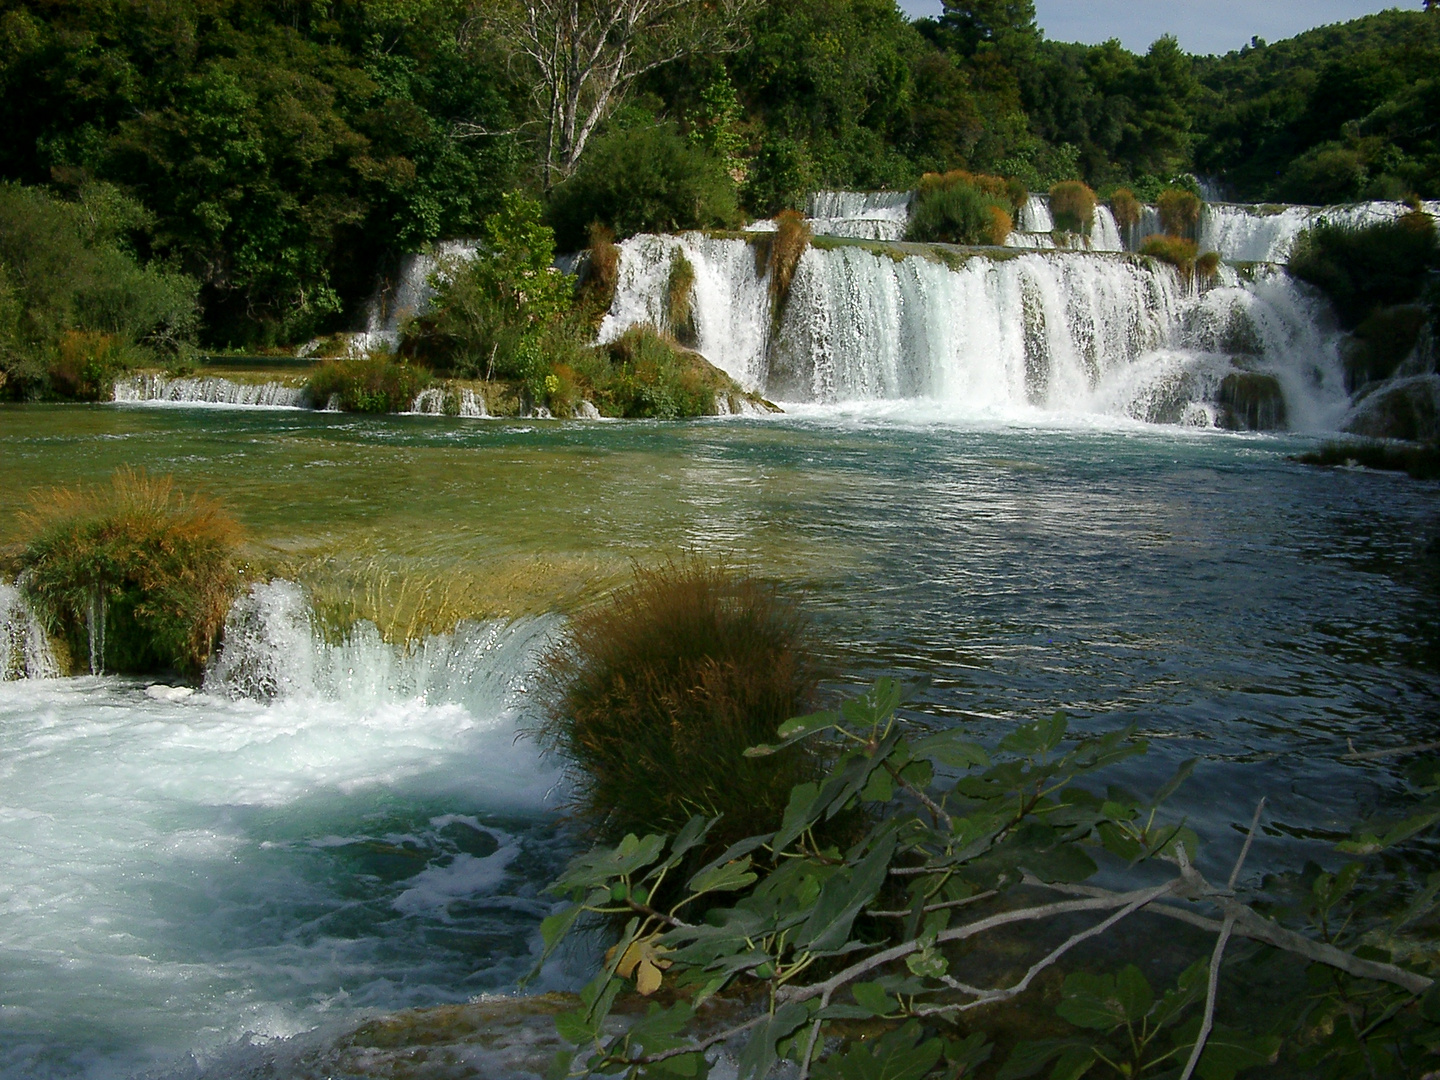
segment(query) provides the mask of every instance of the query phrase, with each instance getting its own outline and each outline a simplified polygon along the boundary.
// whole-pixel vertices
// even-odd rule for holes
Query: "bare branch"
[[[920,909],[922,914],[926,914],[936,911],[961,907],[970,905],[998,895],[998,890],[991,889],[962,899],[942,902],[925,906]],[[868,915],[876,917],[907,918],[913,913],[909,910],[884,910],[882,911],[867,911]]]
[[[1215,945],[1210,964],[1206,1000],[1202,1022],[1189,1058],[1179,1080],[1190,1080],[1199,1061],[1213,1026],[1214,1010],[1218,989],[1219,972],[1224,952],[1235,925],[1235,919],[1227,915]],[[1244,852],[1236,865],[1237,872],[1244,857]],[[1257,807],[1256,820],[1260,813]]]

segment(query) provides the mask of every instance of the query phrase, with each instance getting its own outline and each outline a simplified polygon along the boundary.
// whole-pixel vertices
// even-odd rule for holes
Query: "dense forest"
[[[1122,183],[1146,199],[1180,176],[1197,175],[1235,198],[1311,202],[1440,195],[1440,10],[1395,10],[1218,57],[1189,56],[1168,36],[1137,56],[1114,42],[1093,46],[1047,41],[1029,0],[948,0],[941,18],[909,21],[890,0],[547,0],[527,6],[483,0],[7,0],[0,7],[0,182],[0,351],[13,374],[20,355],[73,331],[109,331],[124,346],[164,351],[188,334],[204,348],[267,348],[353,325],[380,273],[401,255],[443,238],[480,235],[507,192],[521,190],[540,200],[562,248],[581,246],[593,221],[617,233],[731,223],[797,206],[813,188],[909,188],[925,173],[964,169],[1004,176],[1034,189],[1077,178],[1104,193]],[[85,281],[33,255],[37,229],[62,248],[87,252]]]

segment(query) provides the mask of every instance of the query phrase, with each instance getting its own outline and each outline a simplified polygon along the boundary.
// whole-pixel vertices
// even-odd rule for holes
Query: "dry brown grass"
[[[1081,181],[1065,181],[1052,186],[1049,193],[1052,217],[1057,228],[1088,237],[1092,229],[1096,200],[1095,192]]]
[[[1170,236],[1184,238],[1193,238],[1198,225],[1203,204],[1199,197],[1192,192],[1181,188],[1171,188],[1162,192],[1157,200],[1157,208],[1162,226]]]
[[[613,230],[597,222],[590,225],[588,233],[589,244],[583,279],[580,284],[580,307],[596,326],[610,308],[618,284],[620,255]]]
[[[709,839],[716,848],[769,827],[780,817],[793,785],[816,777],[820,763],[799,746],[770,757],[745,758],[744,749],[772,739],[782,721],[811,709],[820,675],[807,618],[771,585],[691,559],[654,570],[636,570],[634,582],[607,602],[577,616],[547,665],[551,674],[548,717],[537,734],[545,745],[564,754],[575,766],[574,808],[600,839],[678,829],[695,813],[724,816]]]
[[[1141,215],[1141,204],[1132,191],[1127,188],[1117,188],[1111,195],[1108,201],[1110,209],[1118,227],[1123,230],[1132,228],[1139,223]]]
[[[216,501],[177,492],[171,477],[151,477],[142,471],[121,468],[107,485],[78,489],[62,489],[36,494],[31,511],[22,515],[21,581],[33,608],[76,657],[94,657],[93,668],[140,673],[170,668],[192,672],[201,669],[215,646],[239,583],[235,557],[243,536],[240,527]]]
[[[812,232],[803,216],[794,210],[783,210],[776,218],[777,228],[771,239],[769,248],[768,265],[773,317],[778,322],[788,298],[796,269],[812,238]]]

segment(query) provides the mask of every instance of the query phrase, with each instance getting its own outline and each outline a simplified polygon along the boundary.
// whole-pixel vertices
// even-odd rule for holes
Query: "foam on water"
[[[365,623],[338,644],[319,638],[299,587],[276,581],[256,587],[234,608],[220,656],[200,694],[148,693],[143,682],[113,678],[29,679],[0,683],[0,1037],[0,1076],[122,1076],[204,1060],[243,1039],[284,1037],[364,1008],[388,1009],[455,1000],[510,986],[529,967],[537,922],[552,906],[537,890],[566,855],[544,813],[559,778],[527,742],[515,743],[533,668],[553,623],[469,624],[406,648],[388,645]]]

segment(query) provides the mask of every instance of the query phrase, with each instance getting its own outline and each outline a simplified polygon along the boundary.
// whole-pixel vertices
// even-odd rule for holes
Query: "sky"
[[[1143,53],[1154,40],[1166,33],[1175,34],[1184,50],[1193,53],[1224,53],[1247,44],[1255,35],[1273,43],[1308,29],[1395,7],[1420,10],[1420,0],[1344,0],[1035,0],[1038,22],[1049,40],[1094,43],[1117,37],[1130,50]],[[899,0],[901,8],[913,17],[939,15],[942,0]]]

